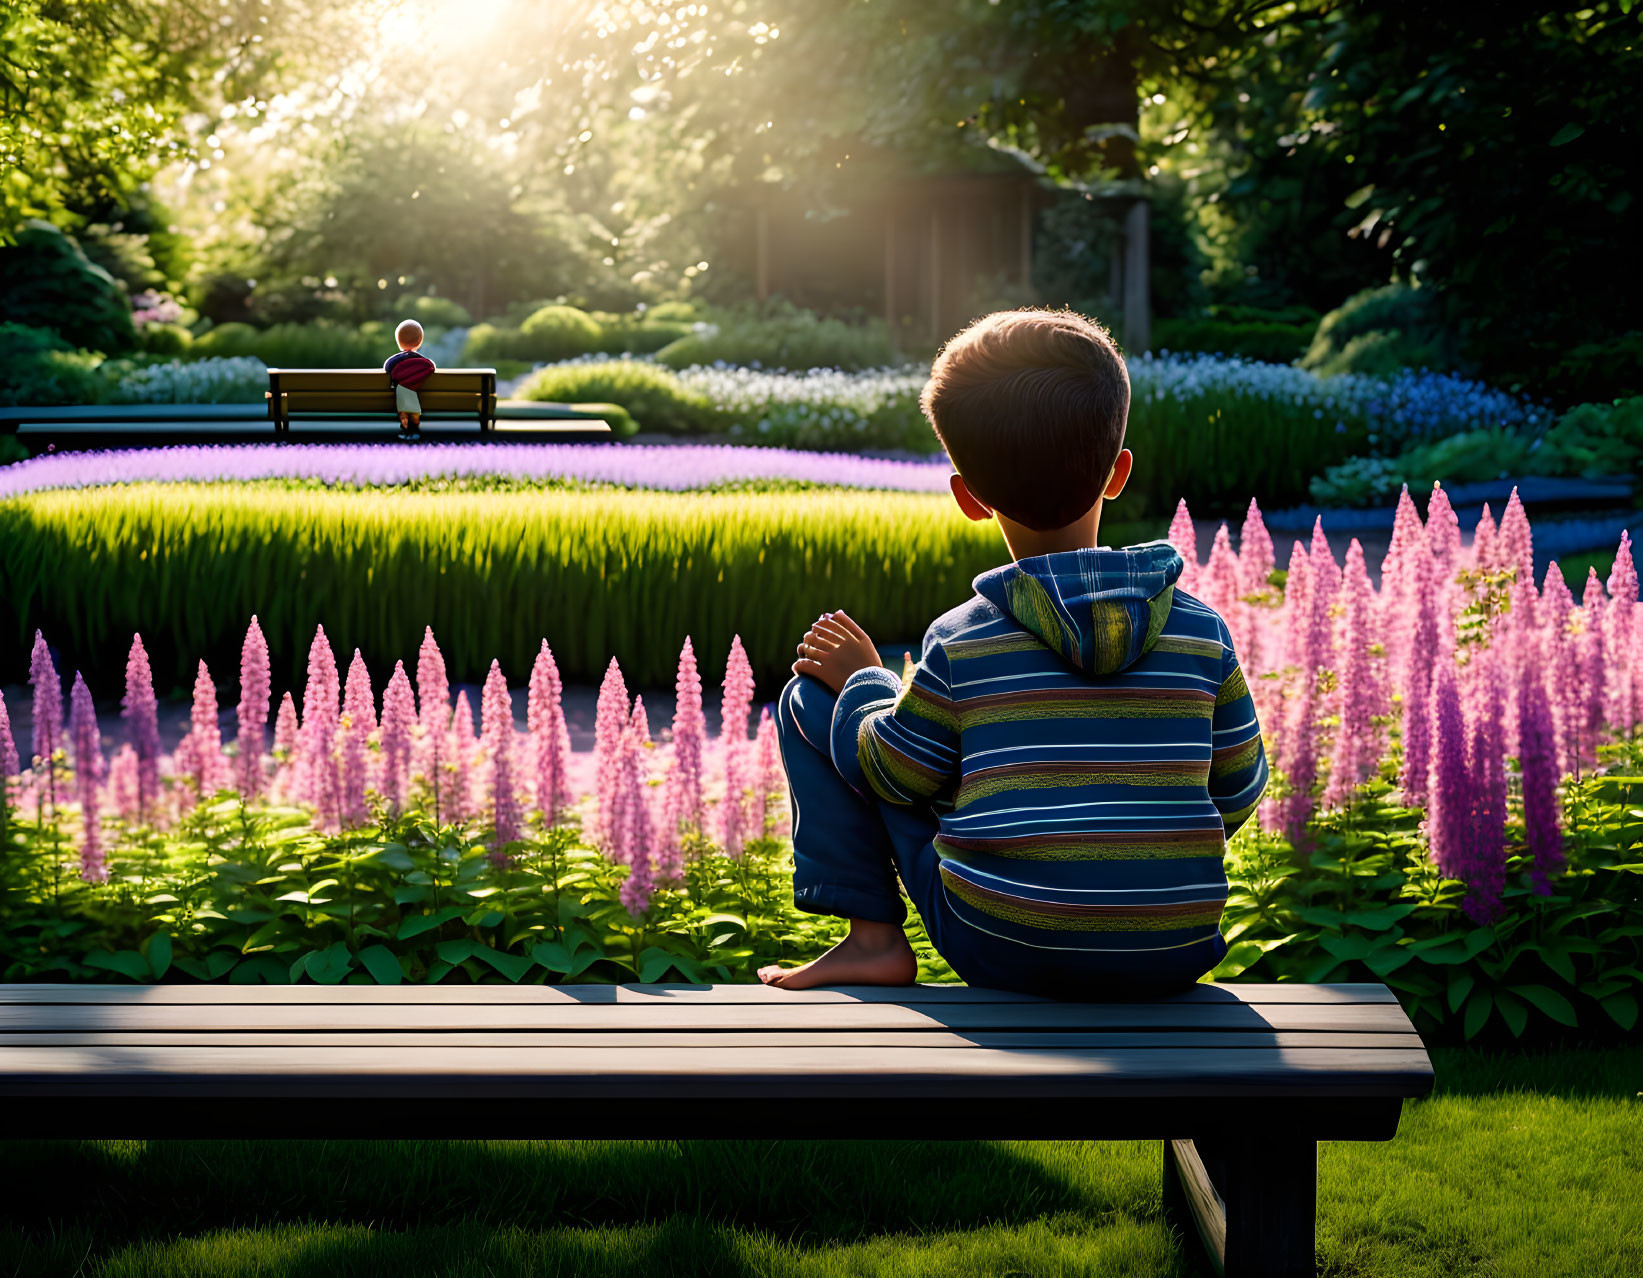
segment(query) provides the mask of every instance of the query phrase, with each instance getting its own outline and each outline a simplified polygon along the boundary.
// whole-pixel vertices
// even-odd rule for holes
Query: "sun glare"
[[[511,6],[513,0],[397,0],[387,7],[377,26],[383,52],[392,53],[435,44],[442,48],[460,48],[476,43],[495,30]]]

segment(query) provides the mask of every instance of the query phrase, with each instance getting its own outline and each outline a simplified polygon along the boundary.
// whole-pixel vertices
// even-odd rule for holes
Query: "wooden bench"
[[[394,386],[382,369],[295,369],[269,368],[269,390],[264,393],[276,435],[287,433],[293,414],[381,413],[397,418]],[[475,416],[483,434],[494,429],[497,405],[496,370],[492,368],[437,369],[417,389],[424,415],[446,413]]]
[[[375,1139],[387,1131],[448,1138],[502,1130],[551,1138],[1162,1139],[1165,1210],[1226,1277],[1313,1275],[1318,1140],[1390,1140],[1404,1100],[1429,1093],[1433,1069],[1418,1034],[1384,985],[1204,985],[1173,997],[1105,1004],[1060,1003],[959,986],[781,992],[760,986],[128,986],[0,985],[0,1089],[10,1137],[211,1137],[248,1128]]]

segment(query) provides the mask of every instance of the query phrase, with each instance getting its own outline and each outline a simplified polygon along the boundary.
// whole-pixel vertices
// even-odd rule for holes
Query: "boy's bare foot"
[[[786,969],[772,965],[760,969],[758,974],[762,982],[782,989],[799,990],[840,984],[911,985],[917,978],[917,960],[901,926],[853,919],[847,937],[819,958],[796,968]]]

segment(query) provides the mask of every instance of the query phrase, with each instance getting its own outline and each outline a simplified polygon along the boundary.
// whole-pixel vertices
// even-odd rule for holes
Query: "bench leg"
[[[1166,1217],[1189,1241],[1196,1235],[1211,1272],[1226,1278],[1315,1278],[1316,1141],[1263,1133],[1242,1142],[1175,1140],[1163,1141],[1164,1207]]]

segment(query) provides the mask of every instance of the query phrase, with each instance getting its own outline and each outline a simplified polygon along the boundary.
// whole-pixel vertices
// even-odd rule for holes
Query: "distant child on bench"
[[[394,386],[401,438],[419,439],[421,404],[416,391],[436,369],[433,360],[419,352],[425,336],[421,325],[413,319],[406,319],[396,327],[395,336],[400,350],[385,361],[384,368]]]
[[[1259,723],[1224,619],[1176,586],[1183,560],[1162,540],[1118,549],[1097,545],[1103,502],[1121,494],[1135,461],[1123,444],[1131,391],[1123,358],[1103,328],[1071,312],[1015,311],[986,316],[952,339],[937,357],[921,405],[953,462],[952,494],[966,517],[996,522],[1013,560],[974,579],[975,596],[933,622],[908,680],[882,667],[873,640],[844,612],[823,613],[804,636],[779,704],[778,738],[792,796],[797,907],[850,920],[848,937],[809,965],[760,970],[764,982],[789,990],[848,983],[904,985],[917,979],[898,876],[935,948],[968,984],[1076,999],[1119,998],[1187,988],[1224,958],[1225,840],[1251,816],[1269,777]]]

